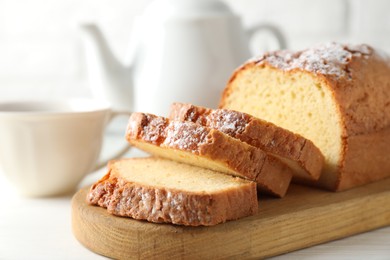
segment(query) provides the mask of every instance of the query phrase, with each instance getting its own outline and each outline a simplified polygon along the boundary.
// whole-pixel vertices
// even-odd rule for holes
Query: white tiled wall
[[[86,79],[82,48],[79,40],[78,23],[85,21],[94,21],[101,25],[116,55],[120,57],[125,52],[135,15],[140,15],[150,0],[6,0],[0,0],[0,100],[34,96],[48,97],[61,96],[89,95]],[[258,23],[268,23],[279,27],[286,37],[289,48],[297,49],[306,47],[311,44],[325,41],[366,42],[390,52],[390,1],[385,0],[241,0],[226,0],[237,14],[242,15],[244,26],[251,27]],[[259,51],[266,46],[264,36],[260,36],[254,44]]]

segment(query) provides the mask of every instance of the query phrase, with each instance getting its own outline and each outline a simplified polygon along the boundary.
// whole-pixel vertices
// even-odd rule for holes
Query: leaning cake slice
[[[240,177],[254,181],[258,184],[259,191],[280,197],[284,196],[287,190],[292,177],[292,170],[278,159],[268,155],[260,149],[247,144],[229,136],[217,130],[198,125],[192,122],[172,121],[166,118],[144,113],[133,113],[130,118],[127,129],[126,136],[129,143],[138,148],[153,155],[192,165],[210,169],[218,172]]]
[[[232,137],[236,138],[253,146],[257,147],[278,158],[290,167],[294,172],[293,180],[317,180],[320,176],[324,160],[322,153],[311,141],[299,135],[268,122],[252,116],[248,114],[228,109],[211,109],[190,104],[174,103],[171,107],[169,118],[173,120],[189,121],[211,128],[216,129]]]

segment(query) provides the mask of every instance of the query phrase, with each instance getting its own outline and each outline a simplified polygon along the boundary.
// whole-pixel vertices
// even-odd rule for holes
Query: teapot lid
[[[210,16],[229,15],[233,15],[233,13],[229,7],[226,4],[219,0],[155,0],[146,8],[145,15],[146,16],[153,19],[160,18],[164,20],[168,18],[187,17]]]

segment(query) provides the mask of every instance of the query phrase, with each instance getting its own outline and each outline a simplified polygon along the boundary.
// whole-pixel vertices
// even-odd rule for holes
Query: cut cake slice
[[[258,191],[280,197],[284,196],[287,190],[292,177],[292,170],[278,159],[268,155],[260,149],[247,144],[229,136],[217,130],[201,126],[192,122],[172,121],[166,118],[144,113],[133,113],[129,120],[126,134],[126,138],[130,144],[153,155],[192,165],[210,169],[215,171],[240,177],[254,181],[258,184]]]
[[[115,215],[129,217],[136,219],[159,223],[170,223],[191,226],[209,226],[255,214],[258,209],[256,183],[224,174],[217,174],[210,170],[159,158],[132,158],[114,161],[110,163],[108,173],[100,180],[92,186],[87,196],[87,203],[107,208],[108,212]]]
[[[293,179],[298,181],[305,180],[318,180],[320,176],[324,161],[324,157],[319,149],[309,140],[299,135],[268,122],[257,118],[245,113],[226,109],[211,109],[190,104],[172,103],[169,119],[174,120],[189,121],[218,130],[232,137],[236,138],[253,146],[257,147],[270,154],[277,157],[291,168],[294,172]]]

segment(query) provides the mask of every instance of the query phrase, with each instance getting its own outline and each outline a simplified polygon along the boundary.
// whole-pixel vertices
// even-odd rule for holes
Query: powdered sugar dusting
[[[166,138],[163,143],[165,146],[176,148],[193,152],[197,152],[199,146],[205,143],[207,143],[208,139],[208,135],[209,131],[206,128],[191,122],[171,121],[166,129]]]
[[[256,59],[254,60],[258,64],[262,64],[267,63],[274,67],[287,71],[295,69],[299,69],[326,75],[332,75],[338,77],[344,77],[349,78],[349,71],[347,66],[354,57],[368,57],[373,53],[373,49],[367,45],[363,44],[359,45],[345,45],[338,43],[328,43],[315,46],[312,48],[297,52],[289,51],[287,50],[271,52],[264,54]]]
[[[216,129],[224,133],[234,137],[238,134],[242,133],[245,129],[248,122],[247,117],[242,113],[230,110],[222,109],[216,109],[211,112],[207,117],[207,122],[209,127]]]

